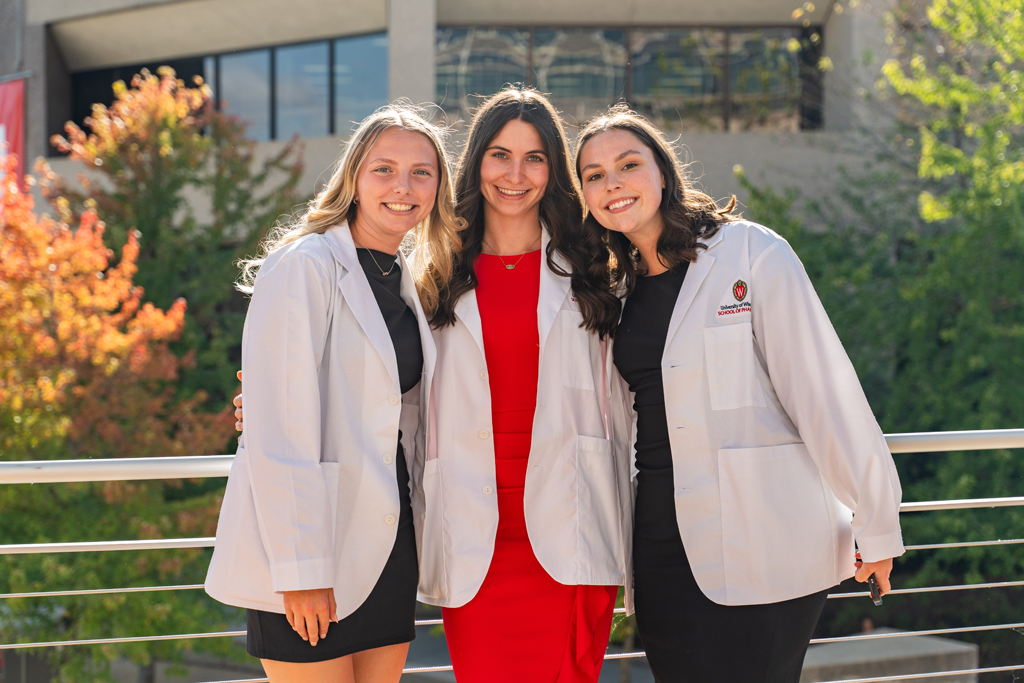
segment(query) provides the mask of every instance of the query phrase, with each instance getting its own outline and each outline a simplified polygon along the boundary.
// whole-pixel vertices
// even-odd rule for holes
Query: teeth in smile
[[[500,188],[497,188],[499,192],[506,195],[517,196],[525,194],[529,190],[509,190],[498,187]]]
[[[393,211],[401,212],[410,211],[413,209],[413,205],[409,204],[385,203],[386,207]]]
[[[613,203],[608,206],[608,210],[613,210],[627,206],[635,202],[637,200],[634,198],[628,198]]]

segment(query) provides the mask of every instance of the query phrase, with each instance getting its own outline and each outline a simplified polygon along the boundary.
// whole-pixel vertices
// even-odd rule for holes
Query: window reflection
[[[550,93],[553,104],[570,119],[575,118],[578,124],[603,110],[625,96],[626,44],[625,30],[565,29],[545,30],[537,29],[534,35],[533,65],[536,86],[540,91]]]
[[[386,33],[334,40],[334,65],[333,69],[335,100],[335,134],[345,137],[352,131],[355,124],[388,102],[388,45]]]
[[[723,74],[724,36],[720,30],[639,30],[632,33],[631,51],[633,106],[663,130],[670,131],[705,130],[724,130],[722,90]]]
[[[437,102],[451,115],[465,119],[470,118],[472,108],[479,104],[477,95],[486,97],[498,91],[507,83],[526,83],[528,79],[529,35],[528,30],[475,28],[465,29],[439,29],[436,42],[436,72]]]
[[[275,138],[286,139],[296,134],[302,137],[319,137],[328,135],[328,43],[320,42],[279,48],[275,49],[275,87],[276,125]]]
[[[247,125],[247,136],[260,141],[269,140],[271,136],[270,125],[270,54],[268,49],[220,56],[220,75],[218,87],[221,109],[242,119]]]
[[[732,31],[730,35],[730,130],[755,130],[798,131],[800,127],[800,29],[786,29],[780,28],[749,31]]]

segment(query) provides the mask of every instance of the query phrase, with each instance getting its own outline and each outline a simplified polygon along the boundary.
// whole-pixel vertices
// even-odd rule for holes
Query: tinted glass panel
[[[262,141],[270,139],[270,54],[268,50],[259,50],[250,52],[222,55],[220,59],[220,77],[218,86],[221,110],[237,116],[247,124],[247,137]]]
[[[535,84],[540,91],[550,93],[555,106],[564,113],[568,122],[575,118],[578,123],[603,110],[625,96],[626,43],[624,30],[565,29],[551,30],[537,29],[534,35],[533,67],[535,74]]]
[[[730,130],[758,130],[795,131],[800,129],[800,28],[792,29],[770,29],[747,31],[732,31],[730,37],[730,87],[731,97]]]
[[[471,109],[480,103],[482,97],[492,95],[508,83],[526,83],[528,79],[529,32],[525,30],[505,29],[472,28],[468,29],[438,29],[436,45],[436,71],[437,101],[448,113],[465,119],[469,118]]]
[[[319,137],[328,135],[328,78],[327,73],[329,57],[327,42],[278,48],[275,53],[276,138],[285,140],[296,134],[302,137]]]
[[[633,106],[666,131],[699,130],[720,130],[724,129],[723,112],[723,32],[714,30],[637,30],[632,33]]]
[[[355,124],[388,102],[388,45],[386,33],[335,40],[334,45],[335,121],[335,134],[345,137],[351,132]]]

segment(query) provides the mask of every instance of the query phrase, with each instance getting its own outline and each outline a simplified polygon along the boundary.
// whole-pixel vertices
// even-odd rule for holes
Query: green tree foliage
[[[744,182],[751,195],[749,217],[776,228],[794,244],[859,372],[880,423],[886,432],[1024,428],[1024,216],[1021,201],[1024,184],[1024,83],[1024,5],[1018,0],[911,0],[887,16],[894,57],[883,66],[878,93],[896,106],[899,119],[886,148],[868,169],[850,173],[828,199],[804,201],[795,192],[782,195]],[[907,501],[1011,496],[1024,494],[1024,452],[997,449],[993,451],[895,456]],[[911,586],[1020,579],[1024,572],[1024,555],[1018,546],[911,552],[897,564],[901,584]],[[988,592],[927,598],[892,597],[893,606],[869,615],[889,625],[920,628],[1019,621],[1009,593]],[[904,540],[913,544],[1024,537],[1024,511],[1017,507],[1001,509],[903,514]],[[1019,661],[1024,653],[1019,634],[979,637],[987,663]],[[850,605],[840,622],[854,627],[863,607]],[[910,173],[902,163],[911,156]]]
[[[188,300],[189,314],[181,340],[173,347],[179,355],[192,354],[191,362],[182,372],[178,395],[189,397],[203,390],[208,409],[219,409],[233,396],[246,298],[233,290],[237,259],[255,252],[258,242],[281,216],[290,213],[301,200],[296,188],[302,172],[301,145],[294,139],[261,161],[257,159],[255,142],[245,139],[245,125],[236,118],[213,110],[209,87],[199,81],[193,89],[185,86],[169,67],[162,67],[157,75],[144,71],[133,79],[130,88],[120,81],[113,85],[116,101],[109,107],[94,104],[92,116],[86,120],[89,134],[70,121],[66,127],[67,137],[54,136],[54,145],[90,170],[78,178],[85,191],[74,190],[43,164],[43,190],[52,198],[66,198],[77,215],[90,199],[107,225],[107,245],[117,249],[131,231],[139,234],[140,250],[136,283],[145,290],[145,299],[160,307],[170,306],[178,297]]]

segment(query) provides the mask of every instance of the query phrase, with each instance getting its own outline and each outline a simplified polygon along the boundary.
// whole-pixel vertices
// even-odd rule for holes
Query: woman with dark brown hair
[[[892,459],[850,362],[796,254],[778,234],[732,215],[735,197],[724,209],[689,184],[664,134],[622,105],[584,126],[577,145],[576,168],[588,210],[586,229],[606,242],[613,255],[613,280],[626,298],[612,353],[620,377],[610,386],[618,418],[613,438],[617,459],[635,463],[636,485],[632,561],[638,631],[658,683],[740,681],[797,683],[807,645],[831,587],[852,576],[866,582],[873,574],[883,593],[888,592],[892,558],[904,552],[898,518],[901,489]],[[855,540],[864,561],[855,556]]]
[[[620,307],[607,282],[608,253],[597,233],[583,231],[583,209],[560,120],[550,103],[533,89],[510,87],[487,99],[474,117],[456,179],[456,214],[466,221],[450,278],[437,277],[441,299],[432,319],[437,355],[431,401],[431,436],[422,482],[424,507],[416,522],[421,552],[420,600],[443,606],[445,633],[459,683],[518,681],[593,682],[598,678],[606,648],[618,586],[625,584],[629,528],[629,463],[612,459],[607,395],[599,390],[604,369],[601,340],[613,331]]]

